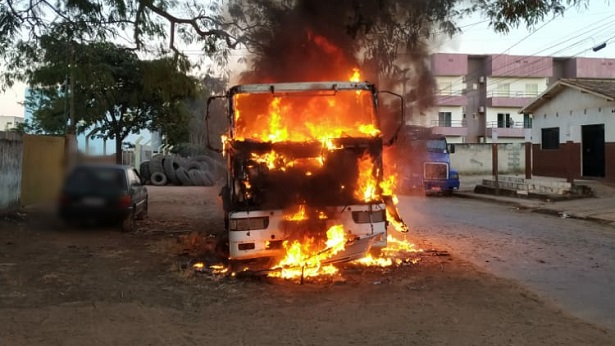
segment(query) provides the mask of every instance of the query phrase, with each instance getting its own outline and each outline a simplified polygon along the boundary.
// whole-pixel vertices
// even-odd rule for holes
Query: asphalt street
[[[415,236],[432,243],[435,248],[446,250],[459,257],[467,260],[490,273],[517,281],[566,312],[615,332],[615,247],[615,228],[592,222],[541,214],[491,202],[457,198],[425,197],[407,197],[401,196],[399,207],[401,214]]]

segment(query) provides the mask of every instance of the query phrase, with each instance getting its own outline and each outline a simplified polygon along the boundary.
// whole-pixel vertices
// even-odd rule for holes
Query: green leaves
[[[187,139],[188,117],[183,101],[192,97],[196,91],[196,80],[186,74],[190,69],[190,64],[185,59],[165,57],[153,60],[140,60],[135,52],[120,46],[104,42],[81,44],[73,41],[67,42],[45,36],[41,41],[41,46],[45,48],[41,65],[32,72],[29,79],[33,95],[27,102],[28,107],[35,109],[34,115],[35,127],[47,133],[64,133],[67,119],[71,118],[68,103],[74,101],[75,112],[74,116],[79,132],[94,130],[101,137],[122,142],[130,133],[137,133],[145,129],[160,129],[164,133],[183,140]],[[70,78],[75,79],[70,84]],[[70,90],[72,84],[74,89]]]

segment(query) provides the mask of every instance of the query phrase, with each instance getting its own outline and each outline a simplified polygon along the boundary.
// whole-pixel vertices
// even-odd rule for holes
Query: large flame
[[[235,139],[242,140],[247,138],[267,142],[277,142],[290,140],[299,142],[308,141],[324,141],[330,138],[337,138],[345,136],[356,137],[370,136],[374,137],[380,135],[380,131],[376,125],[376,114],[371,92],[367,90],[357,90],[355,91],[338,91],[334,92],[322,91],[303,94],[299,94],[295,97],[281,97],[274,94],[239,94],[234,97],[234,105]],[[361,78],[359,69],[354,69],[348,80],[358,82]]]
[[[323,265],[322,263],[344,249],[347,241],[343,226],[341,225],[334,225],[327,230],[326,234],[327,238],[324,244],[320,243],[313,237],[307,237],[301,240],[285,241],[283,245],[286,251],[286,255],[278,264],[273,267],[273,271],[268,276],[289,279],[300,277],[313,277],[323,275],[332,275],[337,273],[338,269],[332,265]]]
[[[380,257],[373,257],[372,254],[353,262],[356,264],[366,266],[373,266],[386,267],[395,265],[399,265],[405,262],[418,263],[418,258],[412,256],[416,254],[424,251],[416,247],[414,243],[403,237],[403,239],[399,239],[390,234],[387,237],[387,247],[380,250],[381,254]]]
[[[234,117],[233,140],[276,143],[285,142],[320,144],[322,148],[320,157],[294,158],[273,150],[263,153],[250,153],[250,159],[272,170],[284,171],[301,169],[308,178],[324,167],[328,154],[344,149],[338,138],[373,138],[381,135],[376,118],[374,101],[370,90],[357,90],[349,91],[339,90],[335,91],[311,91],[286,97],[273,93],[256,93],[238,94],[234,96]],[[323,264],[344,249],[349,240],[343,226],[339,224],[328,228],[325,239],[309,233],[284,241],[283,246],[284,254],[268,276],[284,278],[311,277],[336,274],[338,270],[335,266]],[[382,196],[391,196],[397,204],[397,199],[394,194],[396,180],[394,175],[383,176],[382,167],[370,151],[366,150],[356,160],[358,174],[352,192],[357,200],[369,203],[382,201]],[[376,258],[369,256],[354,263],[370,266],[389,266],[401,263],[403,254],[417,251],[411,243],[388,236],[388,245],[382,252],[382,256]],[[321,211],[306,213],[306,206],[302,204],[284,217],[286,221],[295,222],[301,227],[300,223],[311,219],[328,220],[328,215]],[[405,225],[395,220],[387,211],[387,219],[397,231],[405,231]],[[361,76],[359,69],[353,69],[348,79],[353,82],[360,82]],[[246,195],[252,193],[250,180],[246,178],[243,182]],[[224,148],[231,148],[231,139],[223,137]],[[327,41],[315,38],[323,47],[327,47]],[[349,187],[341,185],[341,191]]]
[[[377,182],[374,170],[375,170],[375,166],[372,157],[366,154],[365,154],[357,160],[358,169],[359,173],[359,177],[357,183],[357,189],[355,192],[356,197],[367,202],[373,201],[377,199],[377,190],[378,182]]]

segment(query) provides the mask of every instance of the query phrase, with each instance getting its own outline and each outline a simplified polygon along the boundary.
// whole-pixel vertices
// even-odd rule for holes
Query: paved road
[[[615,229],[611,226],[604,226],[590,222],[533,213],[528,211],[518,210],[513,207],[481,201],[456,198],[437,198],[401,197],[400,210],[405,220],[418,237],[430,241],[437,249],[445,249],[498,276],[516,280],[569,313],[615,332]]]

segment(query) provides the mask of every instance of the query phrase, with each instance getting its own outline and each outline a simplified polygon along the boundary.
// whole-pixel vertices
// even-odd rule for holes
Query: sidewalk
[[[588,180],[576,180],[575,184],[589,186],[593,190],[596,197],[561,201],[554,202],[523,198],[516,198],[474,193],[474,186],[481,184],[483,179],[493,179],[492,175],[486,176],[478,175],[476,176],[460,176],[461,183],[460,190],[454,194],[459,197],[485,200],[495,202],[515,205],[521,208],[554,215],[565,218],[567,217],[594,221],[615,226],[615,186],[605,184],[601,182]],[[561,179],[547,177],[533,177],[541,179],[560,181],[566,181]]]

